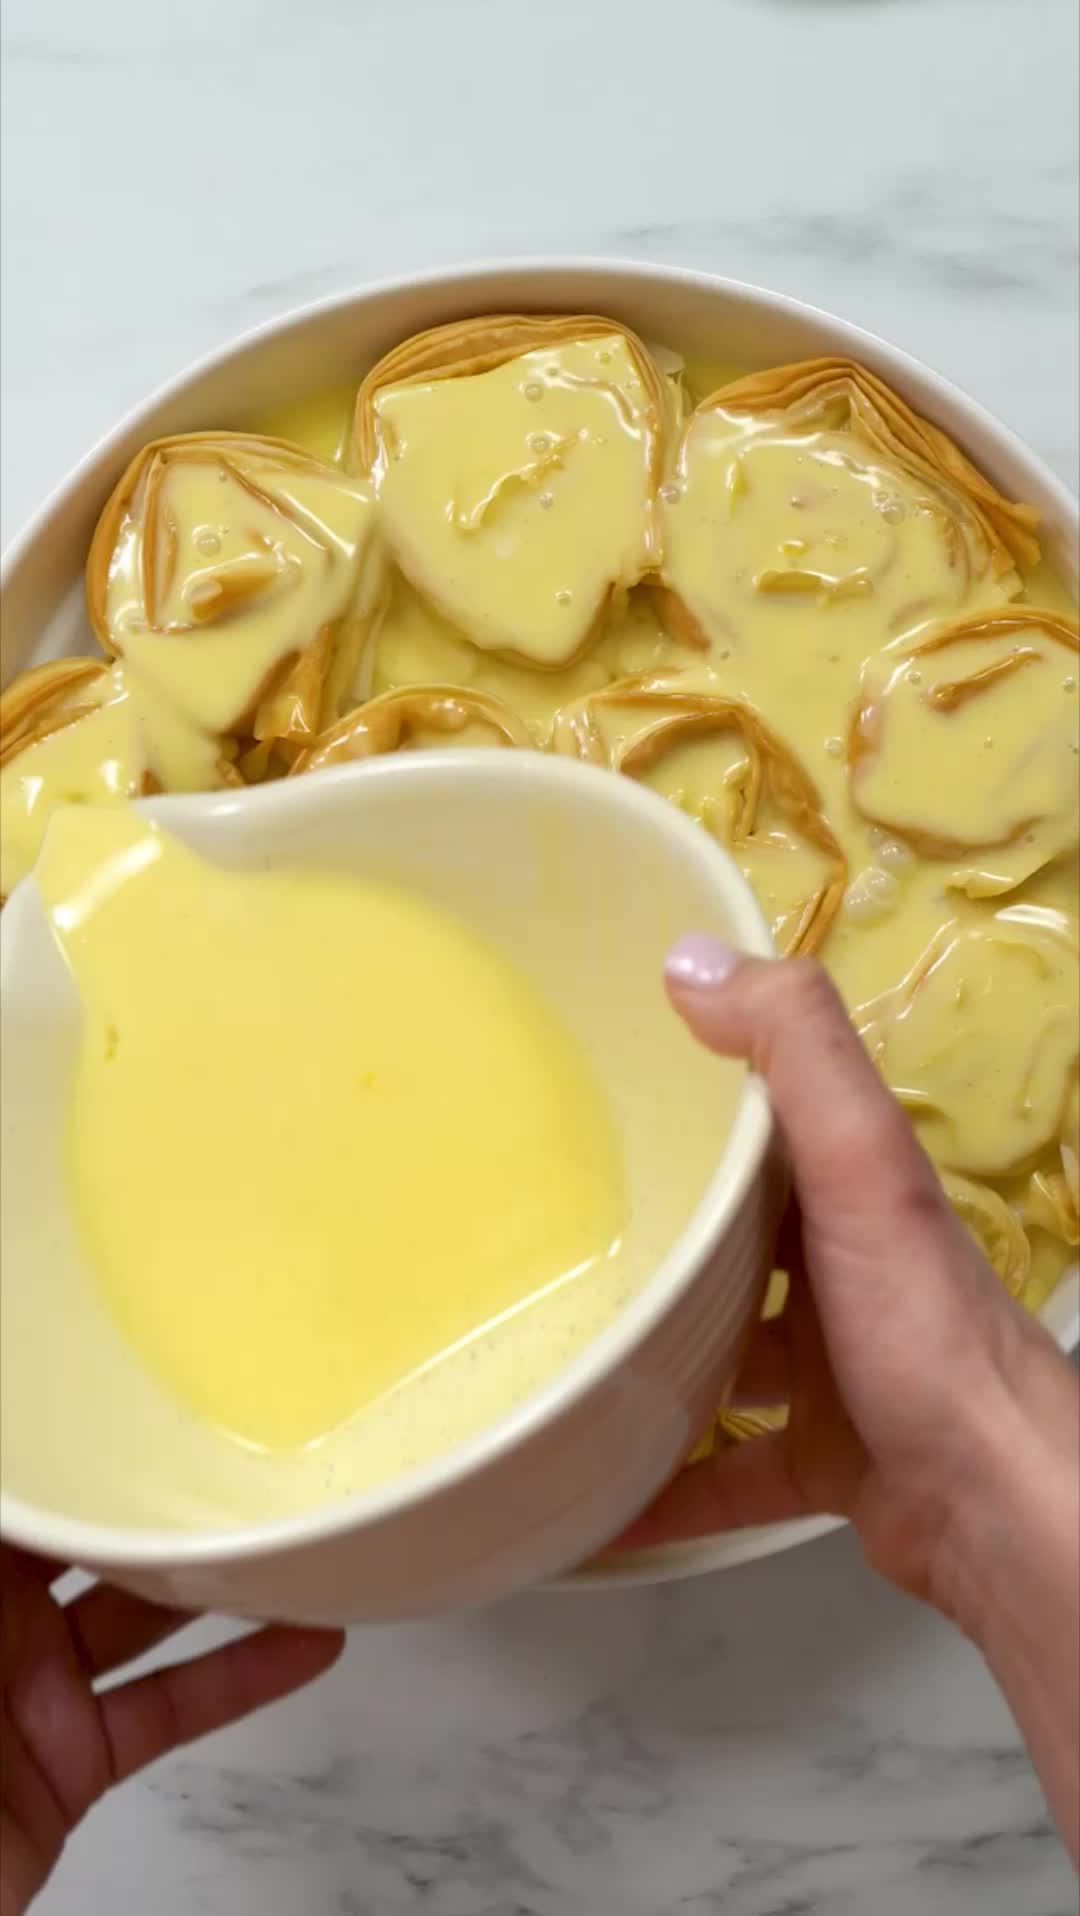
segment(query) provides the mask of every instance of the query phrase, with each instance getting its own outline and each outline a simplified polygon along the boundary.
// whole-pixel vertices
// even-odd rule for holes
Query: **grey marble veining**
[[[1072,1882],[1012,1726],[975,1653],[940,1623],[874,1581],[846,1535],[811,1547],[784,1564],[757,1564],[718,1580],[652,1592],[523,1599],[491,1615],[354,1637],[344,1668],[307,1695],[164,1766],[106,1806],[67,1859],[51,1900],[54,1916],[78,1910],[88,1871],[100,1909],[229,1912],[231,1916],[292,1916],[324,1910],[346,1916],[856,1916],[997,1916],[1068,1916]]]
[[[451,260],[546,251],[628,254],[710,267],[830,306],[902,343],[976,394],[1076,484],[1076,458],[1076,0],[545,0],[188,0],[182,9],[118,0],[4,0],[2,112],[2,525],[8,539],[67,467],[124,409],[199,353],[292,305],[383,275]],[[971,1647],[873,1579],[844,1535],[692,1587],[527,1598],[487,1616],[353,1637],[344,1666],[310,1692],[163,1765],[103,1806],[75,1841],[42,1908],[57,1916],[711,1916],[1069,1916],[1076,1894],[1011,1722]]]
[[[1078,458],[1074,341],[1076,8],[1066,0],[676,0],[654,9],[642,0],[548,0],[542,11],[517,0],[310,1],[302,9],[261,0],[188,0],[179,31],[166,10],[104,0],[92,9],[6,0],[3,115],[3,527],[6,538],[82,449],[154,384],[224,337],[303,300],[418,265],[539,250],[630,252],[705,265],[830,305],[912,347],[999,412],[1071,478]]]

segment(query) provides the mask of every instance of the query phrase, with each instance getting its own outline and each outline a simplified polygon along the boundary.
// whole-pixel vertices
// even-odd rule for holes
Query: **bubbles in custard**
[[[524,397],[528,400],[534,402],[542,399],[544,390],[541,383],[533,378],[524,382],[521,389]]]
[[[902,868],[911,864],[914,856],[909,847],[897,840],[887,838],[878,846],[877,859],[879,864],[892,869]]]
[[[860,872],[848,887],[844,899],[845,912],[853,921],[870,920],[887,916],[895,906],[898,892],[898,882],[893,874],[876,866],[870,866]]]

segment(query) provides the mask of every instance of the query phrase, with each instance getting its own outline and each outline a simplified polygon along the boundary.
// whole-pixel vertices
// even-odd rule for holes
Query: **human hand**
[[[1076,1375],[1041,1327],[1012,1302],[951,1209],[904,1113],[884,1088],[824,971],[811,961],[764,962],[740,957],[697,934],[675,946],[665,971],[671,1001],[700,1041],[719,1053],[747,1057],[766,1080],[791,1161],[794,1199],[782,1233],[781,1258],[791,1277],[783,1316],[760,1327],[739,1386],[750,1399],[790,1402],[788,1426],[687,1467],[621,1541],[633,1547],[824,1511],[850,1518],[870,1563],[897,1584],[947,1613],[983,1648],[1017,1715],[1059,1821],[1077,1854],[1080,1712],[1080,1389]]]
[[[0,1550],[0,1683],[4,1705],[0,1733],[0,1916],[21,1916],[56,1864],[68,1834],[107,1789],[178,1746],[217,1729],[299,1687],[330,1667],[344,1642],[340,1632],[267,1628],[194,1659],[101,1692],[99,1682],[190,1622],[190,1618],[98,1583],[63,1607],[49,1589],[63,1568],[4,1546]]]

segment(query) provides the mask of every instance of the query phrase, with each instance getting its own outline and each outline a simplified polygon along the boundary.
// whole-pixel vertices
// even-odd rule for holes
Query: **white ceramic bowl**
[[[109,490],[132,454],[150,437],[210,425],[244,428],[306,391],[358,377],[385,348],[424,326],[486,310],[567,310],[611,313],[652,339],[670,343],[702,359],[720,359],[750,368],[818,354],[852,354],[877,372],[924,414],[946,429],[1003,491],[1032,502],[1042,514],[1044,543],[1059,569],[1076,583],[1079,534],[1076,501],[1039,459],[973,401],[907,355],[855,327],[787,298],[703,274],[635,263],[552,260],[435,273],[329,300],[260,329],[181,376],[126,419],[72,474],[10,550],[3,567],[0,665],[4,681],[20,666],[88,646],[81,591],[82,568],[93,524]],[[572,1578],[575,1587],[681,1576],[729,1565],[785,1548],[832,1527],[833,1519],[820,1518],[709,1538],[586,1566]],[[1075,1274],[1062,1283],[1042,1314],[1053,1334],[1068,1348],[1080,1336],[1080,1281]]]
[[[530,752],[447,753],[400,756],[242,793],[152,800],[144,808],[205,855],[233,869],[313,864],[408,884],[510,955],[574,1033],[606,1091],[620,1135],[630,1201],[620,1255],[630,1301],[556,1376],[474,1435],[462,1392],[439,1412],[462,1442],[381,1488],[312,1508],[327,1483],[348,1482],[354,1440],[347,1426],[301,1459],[262,1459],[180,1412],[135,1361],[102,1310],[68,1214],[63,1168],[66,1091],[80,1039],[79,1003],[31,876],[16,887],[2,916],[2,1305],[0,1428],[6,1534],[45,1554],[100,1569],[143,1593],[181,1605],[321,1621],[384,1620],[491,1599],[576,1562],[620,1530],[674,1468],[729,1386],[770,1269],[783,1182],[769,1154],[771,1118],[763,1084],[693,1045],[660,987],[663,953],[681,929],[696,925],[766,956],[772,941],[752,894],[730,858],[681,814],[635,782]]]

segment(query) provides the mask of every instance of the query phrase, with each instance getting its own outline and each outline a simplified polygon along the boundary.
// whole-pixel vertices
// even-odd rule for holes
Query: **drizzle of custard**
[[[367,486],[289,447],[241,435],[203,435],[168,441],[150,453],[127,498],[121,490],[102,519],[88,563],[88,601],[101,635],[114,651],[132,660],[164,697],[208,731],[223,733],[244,728],[287,664],[336,635],[341,620],[365,594],[364,567],[374,523],[373,501]]]
[[[220,742],[151,691],[135,668],[119,662],[88,686],[80,686],[49,713],[52,728],[17,752],[0,772],[0,896],[5,896],[34,865],[49,818],[60,804],[120,803],[151,790],[196,791],[213,789],[220,782],[223,765]]]
[[[376,478],[383,532],[403,572],[439,611],[467,630],[477,645],[547,669],[566,666],[590,639],[612,591],[632,586],[648,568],[653,442],[657,425],[625,338],[615,335],[543,348],[467,377],[390,386],[375,397],[374,407],[384,451]]]

